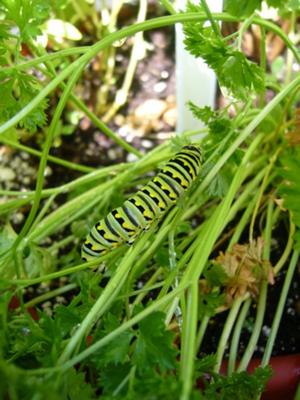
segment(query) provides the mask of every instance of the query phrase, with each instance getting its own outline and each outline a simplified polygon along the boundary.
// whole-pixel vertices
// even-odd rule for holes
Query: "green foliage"
[[[50,10],[50,5],[48,1],[42,0],[3,0],[0,5],[0,15],[4,19],[0,23],[0,65],[12,64],[12,62],[19,62],[23,60],[22,51],[22,45],[26,43],[30,44],[34,38],[42,33],[40,27],[49,16]],[[27,105],[39,92],[42,86],[39,80],[34,76],[26,72],[11,69],[8,73],[4,70],[0,72],[0,82],[2,95],[0,101],[0,124],[11,118]],[[45,111],[48,105],[48,101],[44,99],[40,104],[20,121],[19,126],[32,133],[46,124],[47,120]]]
[[[40,25],[48,18],[50,10],[50,5],[48,1],[42,0],[2,0],[0,7],[0,12],[4,14],[7,23],[12,27],[16,26],[19,30],[19,42],[27,42],[41,34]],[[6,29],[6,37],[8,36]],[[4,27],[7,29],[7,26]]]
[[[218,136],[219,139],[221,139],[229,134],[232,129],[232,120],[228,118],[226,114],[226,110],[222,110],[221,112],[215,111],[208,106],[201,108],[194,104],[194,103],[189,100],[188,105],[194,116],[196,118],[202,121],[209,129],[210,134],[213,135]]]
[[[205,374],[211,374],[213,373],[213,369],[216,363],[216,356],[213,354],[209,354],[211,355],[208,355],[196,360],[195,367],[195,374],[197,377],[197,378],[201,377]]]
[[[204,316],[208,316],[211,317],[215,315],[218,308],[218,307],[223,306],[225,301],[225,296],[218,290],[214,290],[216,291],[211,291],[207,293],[199,295],[199,320],[201,320]]]
[[[291,153],[282,158],[281,161],[283,167],[279,170],[279,174],[281,175],[284,180],[279,189],[279,194],[283,197],[284,201],[284,206],[291,212],[293,221],[299,229],[300,227],[300,210],[299,206],[300,192],[300,150],[294,152],[294,154]]]
[[[205,61],[215,72],[219,81],[220,85],[226,87],[236,98],[246,100],[251,92],[257,92],[259,93],[264,91],[264,74],[261,68],[253,62],[249,61],[243,53],[235,49],[234,46],[228,45],[222,38],[215,33],[212,27],[206,27],[203,22],[184,23],[184,30],[185,38],[184,43],[188,51],[196,57],[202,57]],[[202,11],[201,7],[188,5],[187,11]]]
[[[228,278],[228,277],[224,269],[221,265],[217,264],[213,263],[215,264],[210,263],[205,269],[203,274],[206,280],[207,284],[211,287],[217,286],[215,287],[221,286],[225,283]]]
[[[94,355],[92,359],[98,369],[105,367],[110,367],[116,365],[120,366],[125,363],[128,359],[128,354],[130,351],[130,345],[131,341],[134,336],[133,332],[129,330],[124,332],[116,338],[111,341],[98,352]],[[120,318],[116,314],[108,313],[103,317],[102,329],[96,332],[94,340],[96,341],[105,336],[115,329],[120,326]]]
[[[92,400],[98,398],[94,395],[94,391],[89,383],[86,382],[86,378],[84,372],[78,372],[73,369],[68,371],[63,374],[63,378],[53,374],[49,377],[43,378],[25,373],[27,372],[20,369],[11,364],[0,359],[0,398],[2,399],[6,398],[28,400],[32,400],[33,398],[51,400]]]
[[[0,72],[0,83],[3,96],[1,96],[0,103],[0,122],[4,122],[11,118],[23,108],[38,94],[41,89],[41,86],[37,79],[31,75],[21,72],[15,71],[6,78],[6,74]],[[43,127],[46,123],[47,119],[45,111],[48,105],[48,103],[45,98],[35,109],[28,114],[19,122],[19,126],[25,129],[31,133],[33,133],[39,128]]]
[[[224,10],[233,15],[240,17],[248,17],[252,14],[257,10],[261,10],[262,0],[250,0],[252,1],[244,0],[240,1],[236,0],[226,0],[224,6]],[[300,9],[300,4],[299,0],[267,0],[266,2],[269,7],[277,8],[281,11],[295,11]]]
[[[266,383],[272,375],[272,371],[270,367],[263,368],[256,368],[254,372],[250,375],[246,372],[234,373],[230,376],[214,375],[214,381],[208,384],[204,392],[204,398],[208,400],[222,399],[227,400],[235,399],[240,400],[249,400],[255,398],[262,393]]]
[[[162,371],[174,368],[176,364],[176,356],[177,352],[175,347],[173,345],[174,334],[171,332],[166,330],[164,322],[165,315],[160,312],[156,312],[141,321],[139,325],[140,331],[138,336],[133,359],[135,363],[140,370],[146,370],[153,367],[159,367]]]

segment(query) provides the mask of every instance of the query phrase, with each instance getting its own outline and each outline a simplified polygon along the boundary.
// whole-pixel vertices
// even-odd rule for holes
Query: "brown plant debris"
[[[286,133],[285,137],[288,143],[291,147],[294,147],[300,145],[300,108],[298,107],[295,111],[295,116],[293,121],[292,129],[290,130]]]
[[[252,295],[257,296],[262,281],[267,280],[270,284],[274,284],[274,276],[272,267],[269,261],[263,259],[263,253],[264,243],[263,238],[259,237],[250,243],[244,244],[235,244],[230,252],[220,252],[219,256],[214,260],[214,264],[221,265],[225,271],[228,277],[225,283],[226,302],[230,305],[234,298],[242,296],[248,292]]]

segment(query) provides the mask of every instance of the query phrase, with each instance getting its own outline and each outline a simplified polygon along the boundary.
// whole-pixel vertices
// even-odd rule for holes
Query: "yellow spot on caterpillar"
[[[97,246],[93,245],[91,249],[95,251],[97,251]]]
[[[104,237],[105,239],[109,239],[111,237],[106,233],[105,232]]]
[[[121,219],[121,216],[118,212],[116,215],[115,213],[115,218],[119,219],[120,217]]]
[[[87,245],[91,243],[89,240],[86,240],[85,243]]]

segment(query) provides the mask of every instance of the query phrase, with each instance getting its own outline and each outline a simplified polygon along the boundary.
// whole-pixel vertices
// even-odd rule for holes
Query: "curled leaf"
[[[228,303],[231,303],[233,299],[242,296],[248,292],[253,295],[257,296],[260,285],[263,280],[268,280],[269,284],[274,284],[274,277],[272,267],[269,261],[263,259],[264,240],[259,236],[257,239],[247,244],[235,244],[233,247],[231,252],[220,252],[219,256],[215,259],[214,263],[222,266],[227,274],[227,280],[225,283],[225,290]]]

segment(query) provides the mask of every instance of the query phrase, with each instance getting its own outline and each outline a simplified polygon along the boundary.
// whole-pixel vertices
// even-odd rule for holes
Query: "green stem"
[[[234,231],[233,235],[230,240],[228,247],[228,251],[231,251],[234,244],[238,243],[239,240],[243,231],[248,223],[249,220],[251,216],[257,200],[259,194],[257,194],[249,203],[240,220],[237,226]]]
[[[205,315],[202,320],[197,334],[196,341],[196,352],[197,354],[200,350],[203,339],[209,322],[210,317],[207,315]]]
[[[169,13],[170,14],[176,14],[176,10],[173,6],[171,2],[168,0],[160,0],[160,2],[165,8]]]
[[[224,326],[222,332],[218,345],[217,351],[216,354],[216,363],[214,369],[215,372],[219,372],[224,352],[226,347],[228,343],[228,340],[237,316],[241,305],[244,300],[244,297],[240,297],[235,299],[231,307]]]
[[[141,48],[144,44],[143,34],[144,33],[140,32],[136,34],[130,56],[123,83],[121,88],[117,91],[115,99],[113,103],[107,112],[103,117],[103,120],[106,124],[116,114],[120,107],[126,103],[130,88],[133,80],[137,65],[140,59]],[[147,0],[139,0],[139,9],[137,19],[137,23],[141,23],[145,20],[147,11]]]
[[[13,246],[16,249],[24,238],[28,232],[33,222],[39,207],[41,199],[42,191],[44,180],[44,173],[47,162],[47,157],[51,146],[55,131],[61,115],[68,99],[70,93],[78,78],[81,73],[81,69],[79,68],[70,79],[63,93],[57,106],[46,137],[38,171],[37,183],[36,184],[35,194],[32,207],[24,225],[21,230]]]
[[[35,305],[45,301],[56,296],[58,296],[74,289],[77,287],[77,284],[72,283],[67,285],[66,285],[50,291],[38,296],[23,305],[27,308],[35,306]]]
[[[75,47],[67,49],[57,51],[53,53],[48,53],[42,56],[36,58],[32,60],[27,61],[8,67],[3,67],[2,66],[1,71],[4,75],[8,75],[17,71],[28,69],[37,65],[41,64],[50,60],[54,60],[58,58],[65,57],[72,55],[82,54],[83,53],[87,52],[90,48],[90,46],[82,46],[80,47]]]
[[[190,361],[189,352],[195,355],[196,349],[196,333],[197,327],[198,305],[198,281],[194,281],[190,287],[187,292],[187,302],[185,311],[183,316],[185,322],[183,325],[182,338],[181,347],[182,345],[181,368],[181,374],[182,390],[180,400],[186,400],[190,399],[190,393],[192,388],[194,368],[194,363]]]
[[[267,282],[263,282],[261,285],[257,311],[255,322],[253,327],[253,331],[246,349],[239,365],[236,372],[240,372],[246,370],[247,367],[255,350],[255,349],[261,330],[266,307],[267,291],[268,286]]]
[[[92,121],[94,125],[98,128],[107,136],[113,140],[127,151],[133,153],[139,158],[143,155],[136,149],[117,135],[102,121],[86,106],[84,102],[71,93],[70,94],[70,99],[75,105],[77,107]],[[46,65],[49,72],[52,77],[56,77],[56,72],[54,68],[51,63],[47,62]],[[35,44],[32,43],[33,50],[40,54],[40,50],[36,48]],[[60,85],[64,91],[65,89],[66,85],[62,82]]]
[[[163,272],[165,270],[161,267],[155,271],[155,272],[148,281],[144,284],[143,289],[135,291],[134,293],[138,295],[132,304],[132,310],[134,310],[135,306],[141,303],[144,298],[148,293],[148,291],[153,289],[154,285],[152,284],[157,281],[157,280]],[[159,284],[154,287],[160,287],[162,284],[163,283],[159,283]]]
[[[53,243],[47,250],[51,253],[53,254],[53,253],[57,252],[58,249],[62,248],[71,243],[76,243],[76,239],[74,235],[69,235],[64,238]]]
[[[161,309],[164,305],[169,303],[173,298],[183,292],[189,285],[179,288],[175,289],[171,292],[162,298],[155,301],[142,311],[129,320],[125,322],[115,330],[111,332],[103,338],[93,344],[88,348],[82,352],[65,363],[56,368],[59,371],[64,371],[72,367],[85,359],[99,350],[106,345],[111,341],[149,315],[157,310]]]
[[[248,298],[244,303],[241,310],[240,314],[239,314],[237,322],[235,326],[233,335],[231,343],[230,350],[228,365],[228,375],[230,375],[234,372],[237,355],[241,332],[246,318],[251,304],[251,298]]]
[[[225,226],[226,217],[230,209],[230,207],[236,194],[247,174],[247,169],[244,167],[249,164],[249,159],[260,143],[263,136],[258,135],[252,142],[243,159],[234,177],[226,196],[222,202],[211,216],[207,225],[207,231],[205,228],[205,238],[201,234],[196,241],[199,245],[196,249],[189,263],[184,276],[180,284],[185,284],[186,281],[193,282],[198,282],[200,276],[205,266],[214,244]],[[193,368],[195,357],[195,346],[194,337],[197,333],[193,331],[191,335],[192,341],[192,345],[183,347],[182,352],[182,357],[185,366],[189,364],[192,366],[186,369],[182,368],[182,380],[186,381],[184,395],[187,396],[187,389],[192,387],[192,377],[190,373]],[[183,325],[188,324],[196,329],[197,321],[197,316],[193,313],[190,317],[190,314],[183,319]],[[182,332],[189,332],[189,328],[186,327]]]
[[[267,116],[271,113],[274,108],[298,86],[300,85],[300,76],[294,79],[294,80],[272,99],[248,125],[244,128],[240,134],[227,150],[224,152],[210,171],[206,176],[199,186],[197,192],[204,192],[214,178],[222,167],[230,157],[236,150],[248,137]]]
[[[31,279],[18,279],[11,281],[11,284],[19,285],[23,287],[27,287],[33,285],[43,282],[45,282],[65,276],[90,268],[94,268],[99,265],[104,261],[111,258],[112,254],[108,254],[94,260],[71,267],[49,274],[41,276],[37,278]]]
[[[219,26],[216,22],[207,4],[206,0],[200,0],[202,7],[207,16],[207,17],[211,24],[211,26],[214,32],[217,37],[221,37],[222,36],[221,33]]]
[[[251,16],[244,20],[244,21],[240,29],[239,30],[239,35],[237,47],[238,47],[239,51],[242,51],[242,42],[244,33],[248,30],[249,26],[253,23],[254,15],[253,13]]]
[[[64,167],[82,172],[86,173],[91,172],[95,170],[94,168],[90,167],[64,160],[54,156],[52,156],[48,154],[47,156],[47,160]],[[11,147],[28,153],[40,158],[42,157],[42,152],[9,139],[5,136],[4,135],[0,135],[0,142],[1,142]]]
[[[266,73],[267,69],[267,65],[266,46],[266,32],[264,27],[260,27],[261,34],[260,49],[260,65],[263,71]],[[262,109],[265,103],[266,94],[265,89],[261,94],[259,100],[260,109],[261,107]]]
[[[292,220],[290,215],[290,224],[288,240],[285,248],[284,251],[274,267],[274,274],[277,275],[278,273],[284,265],[288,258],[293,248],[294,240],[295,229],[296,230],[294,223],[293,224]]]
[[[0,126],[0,134],[6,131],[18,123],[29,113],[40,104],[40,102],[60,84],[65,79],[79,69],[82,69],[95,55],[115,42],[139,32],[153,29],[178,23],[182,23],[196,21],[206,21],[206,15],[199,13],[187,13],[183,14],[178,14],[151,19],[142,23],[133,25],[122,29],[109,35],[91,47],[88,51],[67,67],[48,84],[38,95],[13,117]],[[292,51],[298,62],[300,62],[300,56],[297,49],[290,40],[279,27],[272,23],[264,20],[258,17],[252,18],[254,23],[276,33],[286,44]],[[240,19],[225,13],[216,13],[212,15],[216,20],[227,21],[235,21]],[[293,88],[299,84],[300,77],[297,78],[288,85],[286,89],[290,90],[291,84]],[[277,97],[265,107],[266,112],[263,118],[270,112],[270,105]],[[281,93],[283,98],[286,94],[284,89]]]
[[[237,371],[240,372],[246,369],[251,358],[254,352],[260,335],[266,308],[267,297],[268,281],[262,281],[260,289],[257,311],[256,317],[253,329],[248,345],[246,349],[239,365]],[[264,239],[263,260],[269,260],[270,256],[271,245],[273,213],[274,207],[274,203],[271,198],[268,203],[267,215],[266,226],[264,234]]]
[[[297,264],[299,257],[299,251],[294,251],[289,265],[280,296],[276,311],[274,317],[271,329],[270,335],[269,335],[264,354],[262,360],[261,365],[266,366],[269,362],[272,352],[273,347],[276,339],[277,334],[287,298],[288,293]]]
[[[92,327],[101,316],[109,307],[115,299],[121,289],[136,258],[143,248],[146,241],[152,233],[152,228],[147,233],[140,238],[129,250],[124,257],[113,276],[97,300],[80,325],[80,326],[72,337],[60,356],[58,363],[61,364],[67,360],[81,342],[84,336],[89,332]]]
[[[37,226],[44,217],[48,211],[52,204],[56,196],[56,194],[52,194],[47,200],[44,205],[40,212],[37,216],[32,224],[31,229],[32,230]]]
[[[254,210],[252,216],[249,231],[249,241],[252,242],[253,240],[253,235],[254,225],[255,221],[264,192],[267,186],[269,180],[269,176],[274,165],[277,159],[278,154],[281,150],[281,148],[279,148],[271,158],[270,162],[267,169],[262,183],[260,187],[259,194]]]

